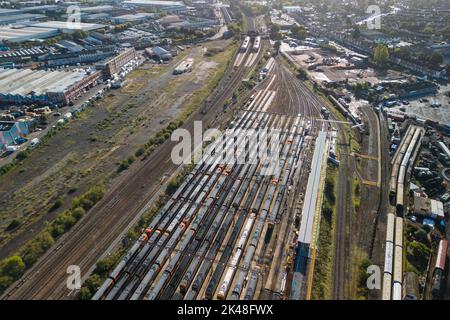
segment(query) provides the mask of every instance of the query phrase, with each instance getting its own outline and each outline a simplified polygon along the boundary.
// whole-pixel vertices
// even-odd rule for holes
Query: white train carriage
[[[250,41],[250,37],[248,36],[247,35],[244,39],[244,40],[240,48],[241,53],[242,52],[246,52],[249,46]]]
[[[382,300],[391,300],[392,279],[392,275],[388,273],[384,273],[383,278],[382,298]]]
[[[258,52],[260,48],[261,44],[261,37],[259,36],[258,35],[255,39],[252,49],[253,52]]]

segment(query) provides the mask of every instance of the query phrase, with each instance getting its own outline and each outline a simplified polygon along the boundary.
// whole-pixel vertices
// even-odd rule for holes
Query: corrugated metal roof
[[[0,69],[0,94],[7,95],[20,95],[24,96],[32,94],[37,95],[42,95],[48,92],[62,92],[75,83],[86,77],[86,72],[62,71],[49,71],[25,69]]]
[[[54,29],[35,28],[33,27],[16,28],[6,27],[0,27],[0,40],[8,40],[13,41],[13,40],[25,37],[36,38],[43,38],[48,37],[54,34],[57,34],[58,30],[54,28]]]
[[[302,216],[298,238],[298,242],[307,244],[311,244],[313,232],[314,232],[314,219],[316,210],[320,178],[321,174],[322,160],[325,149],[326,137],[326,133],[321,131],[318,135],[312,160],[312,166],[308,180],[303,209]]]
[[[88,31],[93,30],[100,29],[105,27],[105,25],[90,23],[81,23],[83,22],[76,23],[72,23],[64,21],[47,21],[45,22],[44,22],[32,24],[33,27],[38,28],[63,29],[74,30],[83,30]]]

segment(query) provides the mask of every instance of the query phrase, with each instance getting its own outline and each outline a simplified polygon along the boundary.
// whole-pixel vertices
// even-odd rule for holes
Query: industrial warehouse
[[[4,105],[7,104],[15,104],[15,105],[36,103],[50,105],[56,104],[63,105],[68,104],[80,94],[82,90],[94,85],[100,76],[100,72],[96,72],[89,74],[84,71],[49,71],[25,69],[0,69],[0,103]]]

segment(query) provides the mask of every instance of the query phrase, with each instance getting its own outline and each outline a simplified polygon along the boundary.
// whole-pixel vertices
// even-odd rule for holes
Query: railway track
[[[279,221],[276,216],[281,209],[280,201],[286,190],[289,179],[290,169],[283,171],[286,175],[281,186],[274,185],[268,177],[255,176],[255,171],[259,165],[251,167],[235,166],[223,169],[227,172],[226,178],[195,178],[194,174],[201,173],[200,167],[194,170],[185,184],[192,184],[193,179],[206,179],[192,195],[192,200],[197,206],[191,212],[197,216],[187,219],[197,219],[207,226],[203,232],[191,227],[181,235],[174,233],[173,227],[167,230],[167,223],[175,218],[172,214],[164,224],[158,226],[158,234],[151,231],[147,236],[150,242],[157,244],[153,248],[154,253],[138,255],[146,245],[142,244],[138,245],[141,249],[131,255],[122,267],[121,273],[113,272],[114,277],[100,289],[95,298],[118,299],[175,299],[214,298],[242,298],[243,290],[242,283],[248,274],[253,280],[263,273],[253,271],[258,269],[255,251],[260,246],[262,231],[268,228],[266,222],[271,207],[271,221]],[[289,133],[295,118],[267,113],[271,103],[273,81],[267,80],[267,86],[256,93],[253,101],[249,103],[247,111],[237,117],[238,121],[235,128],[263,128],[268,127],[282,129],[284,141],[289,135],[293,137],[294,132]],[[298,154],[287,149],[282,151],[285,158],[289,155],[289,168],[298,160]],[[177,200],[179,207],[186,206],[181,217],[174,219],[178,222],[195,205],[187,204],[182,198]],[[137,274],[137,265],[144,266],[146,270]],[[255,294],[253,287],[244,297],[249,297]],[[165,241],[159,241],[165,232],[169,232]],[[179,196],[189,191],[180,187]],[[250,246],[246,245],[251,233],[253,237]],[[218,168],[210,168],[205,170],[211,174]],[[202,199],[197,197],[201,189],[204,193]],[[164,244],[172,239],[174,243],[169,246]],[[221,183],[214,186],[218,179],[225,179]],[[291,143],[287,146],[296,145],[300,151],[301,147],[296,144]],[[296,141],[302,137],[295,133]],[[234,228],[228,227],[232,219]],[[173,202],[164,212],[169,212]],[[239,197],[239,201],[234,203],[235,197]],[[273,206],[279,203],[275,212]],[[122,281],[122,276],[129,280]],[[153,230],[155,225],[148,227]],[[136,275],[140,280],[134,280]]]
[[[349,161],[350,161],[347,142],[349,138],[345,136],[344,125],[338,122],[333,122],[333,124],[328,124],[328,127],[333,126],[341,133],[341,141],[345,142],[340,144],[341,149],[340,156],[341,165],[339,171],[339,180],[337,188],[337,222],[334,242],[335,246],[333,273],[333,297],[336,299],[344,299],[346,257],[349,256],[349,239],[347,236],[346,226],[347,226],[351,217],[351,212],[349,205],[351,202],[351,187],[351,179],[352,173]],[[295,90],[290,90],[304,97],[301,101],[304,112],[306,117],[311,119],[312,123],[312,128],[320,128],[316,119],[320,118],[320,110],[324,105],[316,95],[312,93],[307,86],[293,77],[287,82],[295,84]],[[337,121],[338,119],[331,114],[330,117],[331,120]],[[321,129],[323,130],[327,126],[324,121]]]
[[[287,107],[286,112],[300,114],[306,118],[311,128],[311,135],[316,136],[319,131],[328,130],[332,125],[322,121],[321,109],[324,105],[322,101],[301,81],[294,76],[290,70],[286,67],[278,59],[277,71],[282,82],[285,87],[284,94],[286,102],[280,100],[280,103],[287,103]],[[283,286],[282,296],[274,289],[275,283],[273,283],[270,292],[269,297],[273,298],[277,296],[285,297],[290,296],[293,272],[290,270],[285,274],[279,272],[276,280],[276,286]],[[302,180],[307,182],[310,165],[307,161],[311,159],[313,148],[313,140],[308,146],[309,151],[309,155],[305,157],[303,166],[307,168],[302,169]],[[308,285],[307,278],[302,278],[300,286],[301,286],[299,299],[303,299],[307,298]],[[302,185],[299,190],[295,190],[300,197],[306,192],[306,185]],[[287,225],[292,227],[293,219],[296,215],[289,215]],[[281,270],[280,266],[276,270]],[[286,234],[285,237],[284,241],[286,241]]]
[[[108,192],[72,230],[61,237],[53,249],[49,250],[37,263],[25,273],[23,277],[11,286],[1,298],[6,299],[60,299],[71,298],[71,293],[66,287],[67,269],[68,265],[78,265],[83,273],[83,279],[91,267],[107,251],[110,246],[123,232],[150,205],[161,190],[160,177],[163,172],[169,177],[177,171],[178,167],[169,161],[172,148],[175,144],[170,141],[166,141],[146,160],[137,168],[131,168],[122,178],[118,185]],[[237,87],[248,70],[245,66],[234,70],[228,70],[229,80],[217,88],[220,93],[215,95],[215,100],[204,112],[196,112],[181,126],[193,133],[193,121],[201,121],[211,124],[218,121],[218,115],[222,110],[223,103]]]
[[[420,142],[425,132],[424,128],[410,125],[407,130],[404,137],[391,162],[392,166],[390,181],[391,212],[387,216],[385,247],[384,272],[382,296],[383,300],[402,300],[403,275],[404,271],[403,250],[403,217],[404,211],[407,206],[407,200],[409,176],[419,149]]]
[[[334,299],[341,300],[345,299],[345,285],[347,256],[349,251],[347,233],[346,228],[348,224],[348,216],[351,215],[351,208],[349,208],[349,204],[351,201],[351,192],[349,196],[351,188],[351,180],[352,174],[350,170],[348,151],[348,147],[345,142],[340,144],[341,149],[340,156],[341,166],[340,164],[339,173],[336,206],[336,230],[335,234],[334,245],[333,284],[333,295]],[[341,136],[342,141],[348,141],[346,136],[342,131]]]

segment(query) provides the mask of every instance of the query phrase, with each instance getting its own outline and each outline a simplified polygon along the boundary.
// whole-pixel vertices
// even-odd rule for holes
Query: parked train
[[[394,258],[394,249],[395,247],[394,242],[395,214],[389,213],[387,215],[387,228],[385,246],[385,255],[384,266],[383,279],[382,300],[391,300],[392,286],[393,262]]]
[[[384,264],[383,277],[382,300],[402,300],[403,268],[403,218],[397,217],[392,213],[387,213],[387,221],[386,236],[385,249]]]
[[[278,200],[281,208],[281,197],[263,197],[266,189],[282,184],[278,190],[281,194],[297,162],[302,139],[299,132],[303,131],[302,127],[297,131],[298,120],[290,133],[286,129],[282,135],[285,142],[280,162],[283,169],[281,174],[275,175],[276,179],[268,178],[270,183],[265,183],[261,189],[262,179],[257,173],[258,166],[254,164],[237,164],[226,166],[216,161],[199,163],[187,176],[181,185],[155,217],[127,254],[96,293],[93,299],[192,299],[196,297],[204,283],[212,288],[205,293],[207,298],[212,297],[220,284],[217,297],[226,297],[227,293],[249,300],[254,296],[259,273],[256,267],[249,268],[258,242],[263,239],[261,235],[272,202],[271,220],[277,219],[278,210],[274,210]],[[233,128],[250,126],[256,129],[267,126],[270,118],[268,114],[256,113],[245,113]],[[209,147],[217,147],[221,139],[216,139]],[[226,236],[228,240],[225,251],[221,250]],[[213,264],[218,258],[221,251],[221,258],[217,266]],[[238,262],[242,256],[243,266]],[[249,176],[257,178],[253,179],[244,179]],[[235,269],[231,270],[229,260]],[[215,270],[211,278],[210,271]],[[223,272],[227,276],[222,279]],[[257,148],[256,143],[251,149]],[[232,281],[235,286],[230,288]],[[233,220],[238,215],[238,221]],[[250,227],[249,220],[253,220]],[[245,286],[247,291],[243,293]]]
[[[442,239],[439,243],[438,251],[436,259],[435,267],[433,272],[432,291],[431,291],[433,299],[439,299],[443,290],[442,289],[443,280],[446,263],[447,257],[448,240]]]
[[[398,175],[401,163],[408,147],[414,134],[412,126],[409,126],[406,132],[400,149],[398,149],[392,161],[392,167],[390,181],[390,192],[389,196],[391,204],[395,206],[395,202],[397,190]]]
[[[257,51],[258,53],[261,45],[261,37],[259,36],[257,36],[254,41],[253,48],[252,46],[252,51],[256,53]]]
[[[394,259],[393,279],[392,294],[392,300],[401,300],[402,298],[403,271],[403,218],[399,217],[395,217],[395,236]]]
[[[396,200],[396,207],[397,215],[403,216],[405,195],[405,190],[407,193],[408,188],[405,188],[405,183],[407,180],[406,174],[410,164],[414,162],[414,156],[417,146],[418,148],[423,131],[421,128],[417,127],[411,133],[413,135],[411,140],[400,164],[397,183]],[[400,161],[399,157],[396,161]]]
[[[361,134],[363,134],[365,130],[364,129],[360,119],[355,117],[336,99],[333,96],[329,95],[328,97],[329,99],[342,115],[350,120],[356,127],[360,133]]]
[[[385,254],[383,276],[382,299],[385,300],[402,300],[403,268],[403,218],[397,217],[392,213],[387,213],[387,228],[385,246]]]
[[[240,52],[246,52],[249,46],[250,42],[250,37],[248,36],[247,35],[244,39],[244,40],[240,48]]]

